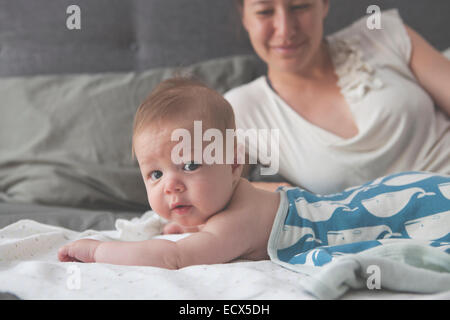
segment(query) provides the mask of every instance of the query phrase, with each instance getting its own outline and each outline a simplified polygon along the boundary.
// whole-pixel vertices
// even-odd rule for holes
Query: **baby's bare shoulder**
[[[272,225],[279,205],[280,198],[278,193],[265,191],[254,187],[247,180],[243,179],[236,188],[231,200],[226,208],[209,219],[202,230],[212,236],[216,243],[220,243],[222,250],[228,252],[228,257],[246,257],[257,260],[266,258],[266,253],[267,243]]]
[[[242,179],[235,191],[233,196],[230,202],[229,207],[250,208],[258,208],[261,210],[265,211],[264,207],[268,210],[272,210],[274,206],[278,207],[279,201],[279,193],[265,190],[256,187],[246,179]]]
[[[229,204],[228,207],[236,205],[237,202],[241,205],[246,205],[246,204],[250,205],[253,199],[256,195],[256,189],[247,179],[243,178],[241,178],[239,182],[234,191]]]
[[[236,224],[243,225],[254,222],[254,220],[258,220],[262,217],[272,219],[271,217],[275,215],[279,204],[279,194],[275,192],[271,192],[256,188],[247,179],[241,179],[233,194],[229,203],[225,209],[210,219],[208,221],[206,225],[224,224],[228,224],[232,225]],[[272,223],[269,220],[268,223]]]

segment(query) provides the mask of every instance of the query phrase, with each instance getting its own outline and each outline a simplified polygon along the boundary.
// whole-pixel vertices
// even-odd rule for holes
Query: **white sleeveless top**
[[[270,87],[265,75],[245,85],[232,89],[224,97],[232,104],[235,114],[237,127],[243,129],[279,129],[279,174],[295,185],[319,194],[334,193],[349,187],[359,185],[381,176],[402,171],[428,171],[450,175],[450,120],[440,109],[435,108],[433,100],[419,84],[409,67],[411,52],[411,43],[401,18],[396,9],[381,12],[382,29],[368,30],[365,16],[346,28],[327,37],[336,73],[339,78],[338,84],[350,108],[359,131],[354,138],[344,139],[307,121],[287,105]],[[257,145],[249,145],[249,149],[254,149]],[[268,146],[268,141],[258,141]]]

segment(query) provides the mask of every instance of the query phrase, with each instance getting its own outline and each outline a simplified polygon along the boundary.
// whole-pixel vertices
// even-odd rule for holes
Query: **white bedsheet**
[[[288,270],[269,261],[241,261],[225,264],[191,266],[175,271],[152,267],[123,266],[95,263],[90,264],[58,262],[57,251],[59,247],[68,242],[87,237],[102,240],[139,240],[156,236],[160,231],[162,223],[153,212],[148,212],[140,218],[129,221],[119,219],[116,223],[116,230],[108,231],[97,231],[89,230],[81,233],[58,227],[43,224],[30,220],[21,220],[0,230],[0,290],[12,293],[23,299],[194,299],[198,300],[233,299],[312,299],[301,287],[302,275]],[[342,298],[347,299],[450,299],[450,292],[437,295],[423,295],[391,293],[381,290],[374,291],[365,290],[350,292]],[[158,236],[176,241],[182,236]]]

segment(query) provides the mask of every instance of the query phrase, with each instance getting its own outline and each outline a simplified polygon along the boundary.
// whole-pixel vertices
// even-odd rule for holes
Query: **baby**
[[[184,154],[179,154],[183,160],[181,164],[173,161],[174,151],[180,142],[171,140],[173,132],[178,129],[186,129],[194,136],[194,121],[202,121],[202,129],[217,128],[225,135],[226,129],[235,129],[233,110],[229,104],[220,94],[193,80],[177,78],[163,81],[141,105],[136,114],[133,132],[133,151],[138,161],[151,208],[162,217],[172,222],[166,228],[166,233],[176,232],[178,225],[184,231],[197,231],[176,242],[163,239],[152,239],[138,242],[102,241],[87,239],[78,240],[62,247],[57,254],[60,261],[95,262],[126,265],[141,265],[177,269],[192,265],[224,263],[237,259],[258,260],[273,258],[273,250],[279,248],[278,255],[287,261],[299,254],[293,248],[305,251],[321,245],[340,245],[357,241],[367,241],[390,237],[407,238],[420,233],[415,226],[407,228],[402,223],[433,214],[440,214],[442,208],[450,211],[450,200],[441,197],[437,200],[429,195],[439,191],[424,192],[409,209],[405,205],[406,197],[414,197],[402,191],[402,184],[427,182],[426,187],[414,188],[413,195],[428,186],[449,185],[450,178],[421,173],[402,174],[380,179],[360,187],[351,188],[340,194],[326,196],[316,195],[298,188],[286,188],[273,192],[257,188],[241,176],[243,165],[239,163],[236,143],[232,150],[224,148],[224,162],[208,164],[195,158],[197,144]],[[435,238],[441,235],[442,240],[448,241],[449,224],[445,223],[427,234]],[[356,226],[365,232],[337,232],[337,226],[353,230]],[[234,162],[225,161],[226,152],[232,152]],[[394,189],[386,190],[389,180]],[[441,217],[441,222],[449,218],[448,214]],[[421,207],[427,208],[427,213],[422,213]],[[202,140],[202,151],[207,144]],[[438,209],[430,210],[430,204]],[[395,216],[401,223],[390,218]],[[391,195],[383,197],[389,190]],[[384,206],[379,210],[379,202]],[[269,237],[272,245],[269,249]]]
[[[239,258],[255,260],[267,259],[267,243],[280,199],[279,194],[255,188],[248,181],[241,177],[242,165],[237,163],[227,164],[201,164],[193,162],[195,149],[190,154],[182,155],[186,160],[181,164],[174,164],[172,160],[172,151],[179,142],[170,140],[174,130],[182,128],[189,130],[194,137],[194,120],[201,120],[203,130],[218,128],[225,138],[225,129],[235,129],[234,116],[231,106],[220,94],[195,81],[186,79],[170,79],[160,84],[139,108],[136,114],[133,135],[133,150],[139,164],[151,208],[162,217],[174,223],[167,226],[175,229],[177,225],[184,227],[182,231],[189,231],[191,227],[201,226],[200,230],[187,237],[175,242],[163,239],[154,239],[137,242],[103,242],[87,239],[76,241],[61,248],[58,253],[59,260],[66,261],[99,262],[128,265],[144,265],[175,269],[181,268],[189,265],[223,263]]]

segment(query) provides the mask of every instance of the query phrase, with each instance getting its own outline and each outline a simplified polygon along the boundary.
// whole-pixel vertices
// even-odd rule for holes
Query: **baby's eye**
[[[158,180],[163,175],[161,171],[157,170],[152,171],[149,175],[149,178],[153,181]]]
[[[186,163],[183,168],[186,171],[193,171],[197,169],[202,165],[198,164],[197,164],[192,161],[187,163]]]

